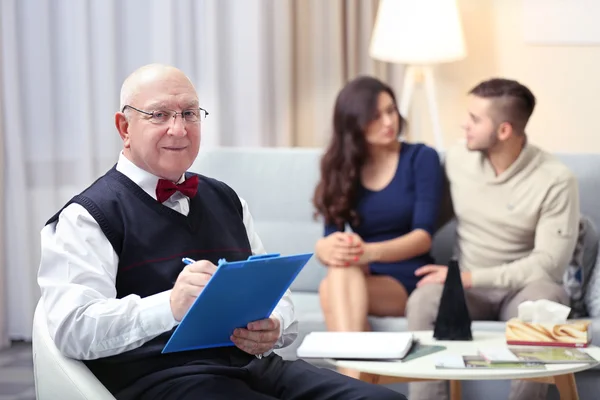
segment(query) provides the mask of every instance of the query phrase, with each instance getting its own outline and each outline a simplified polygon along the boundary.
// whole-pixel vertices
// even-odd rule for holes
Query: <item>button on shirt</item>
[[[146,342],[176,326],[178,322],[174,319],[170,306],[170,290],[142,298],[132,294],[120,299],[116,298],[116,281],[119,259],[112,246],[93,217],[80,204],[70,204],[61,213],[58,222],[45,226],[41,232],[41,261],[38,276],[38,280],[45,309],[49,332],[60,351],[67,356],[77,359],[96,359],[118,354],[141,346]],[[294,341],[298,332],[297,322],[294,316],[294,307],[288,290],[271,315],[280,321],[281,335],[274,348],[285,347]],[[121,153],[117,164],[116,169],[142,188],[147,194],[156,199],[155,189],[159,178],[139,168]],[[243,210],[243,220],[253,254],[264,254],[265,250],[254,228],[253,220],[246,202],[240,198]],[[189,198],[178,191],[162,204],[186,216],[189,212]],[[183,175],[178,184],[185,180]]]

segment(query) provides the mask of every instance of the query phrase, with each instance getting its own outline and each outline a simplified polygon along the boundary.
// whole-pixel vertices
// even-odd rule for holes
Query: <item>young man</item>
[[[237,329],[231,337],[236,346],[166,354],[160,353],[174,329],[215,271],[217,259],[240,260],[264,251],[245,202],[224,183],[187,172],[199,152],[201,121],[205,114],[192,83],[182,72],[172,67],[151,64],[136,71],[122,84],[120,112],[116,113],[115,122],[124,145],[117,164],[50,219],[42,231],[42,252],[39,281],[50,333],[60,351],[70,357],[84,360],[87,366],[118,399],[385,399],[406,399],[403,395],[385,388],[350,379],[332,371],[319,369],[301,361],[289,362],[272,353],[273,349],[289,345],[297,337],[297,324],[288,292],[268,319],[250,323],[246,329]],[[183,268],[182,256],[201,260]],[[209,330],[211,321],[205,321]]]
[[[472,320],[496,319],[504,321],[517,316],[517,306],[525,300],[547,299],[566,304],[569,298],[562,286],[562,278],[576,244],[579,220],[579,200],[577,183],[573,174],[557,159],[528,142],[524,129],[535,107],[535,98],[529,89],[516,81],[504,79],[492,79],[481,83],[471,90],[468,101],[468,118],[465,124],[466,144],[448,150],[445,165],[454,212],[457,220],[457,240],[456,247],[467,304]],[[438,312],[440,298],[447,271],[447,266],[429,265],[415,271],[422,279],[408,301],[407,314],[409,330],[431,330]],[[547,385],[516,380],[511,387],[511,400],[533,400],[546,398]],[[410,399],[445,399],[449,394],[442,383],[419,383],[410,385]]]

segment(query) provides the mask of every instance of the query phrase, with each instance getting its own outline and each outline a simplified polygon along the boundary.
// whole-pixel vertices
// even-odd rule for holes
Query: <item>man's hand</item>
[[[250,354],[255,355],[262,354],[272,349],[280,336],[280,320],[274,317],[249,323],[246,329],[240,328],[235,330],[231,338],[234,344],[240,349]]]
[[[448,267],[443,265],[427,265],[417,269],[414,274],[417,276],[424,276],[417,284],[417,288],[428,284],[444,284],[447,276],[447,271]],[[464,288],[470,288],[472,284],[471,273],[467,271],[463,271],[461,274],[461,278]]]
[[[423,278],[417,283],[417,287],[421,287],[428,284],[442,284],[445,282],[447,275],[447,266],[437,265],[427,265],[417,269],[414,274],[417,276],[423,276]]]
[[[170,298],[170,304],[173,315],[176,320],[180,321],[216,271],[217,266],[206,260],[202,260],[186,266],[179,275],[172,290]]]

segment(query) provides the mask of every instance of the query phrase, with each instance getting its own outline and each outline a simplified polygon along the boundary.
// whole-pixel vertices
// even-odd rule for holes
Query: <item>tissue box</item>
[[[556,324],[544,324],[528,322],[515,318],[506,322],[506,332],[505,332],[507,344],[512,345],[554,346],[565,347],[587,347],[590,343],[592,339],[591,321],[575,321]]]

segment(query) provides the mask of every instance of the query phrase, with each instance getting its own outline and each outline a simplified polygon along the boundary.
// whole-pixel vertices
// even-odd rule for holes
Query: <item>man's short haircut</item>
[[[495,123],[499,124],[503,122],[508,122],[512,125],[514,130],[520,133],[524,131],[528,121],[535,107],[536,101],[535,97],[531,91],[525,86],[514,80],[499,78],[494,78],[482,82],[470,90],[469,94],[492,100],[492,117]]]

